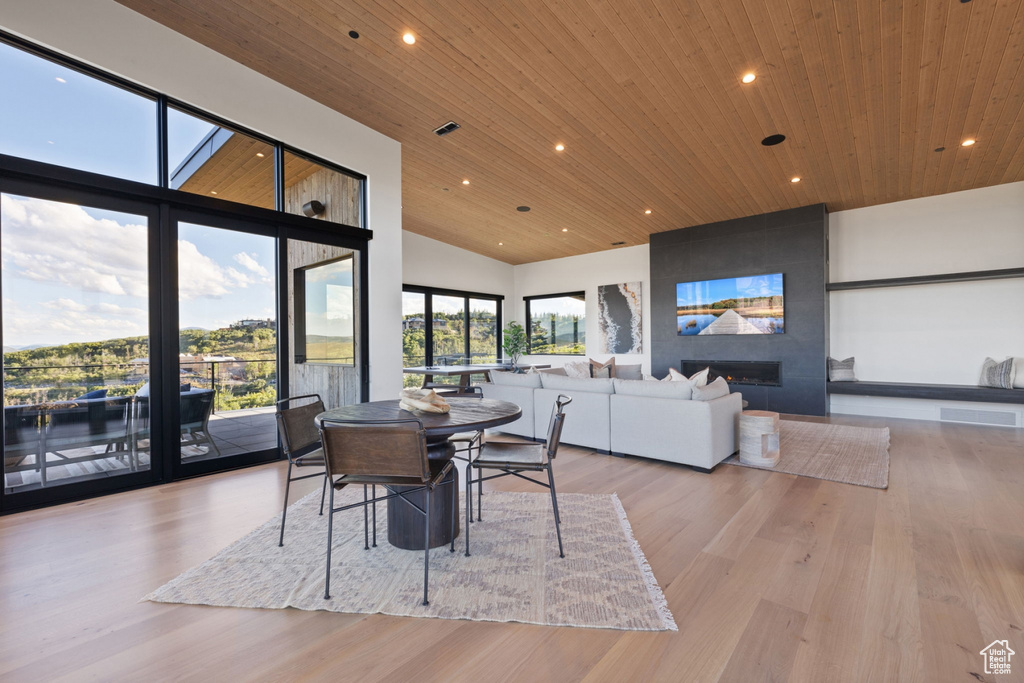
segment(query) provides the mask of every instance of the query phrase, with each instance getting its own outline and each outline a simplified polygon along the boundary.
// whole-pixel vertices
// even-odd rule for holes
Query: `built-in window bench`
[[[1024,404],[1024,389],[1006,389],[965,385],[926,384],[856,381],[852,382],[827,382],[827,393],[833,394],[955,401]]]

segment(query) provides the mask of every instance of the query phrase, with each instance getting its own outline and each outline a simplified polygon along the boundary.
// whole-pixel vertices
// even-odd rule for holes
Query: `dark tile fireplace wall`
[[[768,361],[781,362],[781,387],[743,386],[735,387],[749,402],[748,408],[811,415],[827,415],[826,362],[828,343],[827,249],[828,215],[822,204],[650,235],[650,256],[652,291],[652,371],[657,378],[665,375],[671,366],[679,370],[682,361],[694,359]],[[678,336],[676,318],[676,283],[754,275],[783,272],[785,319],[785,333],[772,335]]]

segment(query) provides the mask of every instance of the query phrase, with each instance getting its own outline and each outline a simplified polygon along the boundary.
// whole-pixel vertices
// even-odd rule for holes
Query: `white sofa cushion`
[[[612,396],[611,391],[611,380],[576,380],[588,384],[595,382],[606,383],[609,388],[609,392],[601,392],[543,388],[534,390],[534,436],[539,439],[545,438],[552,409],[557,398],[561,394],[569,395],[574,400],[563,409],[566,415],[560,442],[605,451],[610,451],[610,425],[609,400]]]
[[[736,451],[736,436],[738,416],[742,410],[742,396],[736,392],[710,401],[685,401],[622,395],[617,394],[610,397],[610,414],[611,424],[610,445],[612,452],[652,458],[710,469]]]
[[[693,389],[689,382],[654,382],[641,380],[613,379],[614,394],[659,398],[684,399],[690,399]]]
[[[542,387],[540,374],[536,373],[514,373],[506,371],[492,371],[490,374],[491,382],[498,385],[509,386],[517,386],[533,388],[538,388]]]
[[[491,382],[477,385],[481,388],[484,398],[507,401],[518,405],[522,411],[522,416],[514,422],[495,428],[496,431],[532,438],[535,436],[534,393],[539,390],[531,387],[502,385]]]
[[[568,377],[541,373],[540,377],[543,388],[548,389],[569,392],[585,392],[609,394],[614,393],[613,380],[609,379],[597,379]]]
[[[642,369],[642,365],[638,364],[632,365],[616,365],[615,377],[620,379],[631,380],[643,380]]]
[[[703,387],[694,387],[692,391],[692,397],[694,400],[707,401],[730,394],[730,389],[725,379],[720,377]]]

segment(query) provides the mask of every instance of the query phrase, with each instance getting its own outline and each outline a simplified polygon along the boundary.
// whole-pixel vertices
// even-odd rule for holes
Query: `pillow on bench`
[[[827,361],[828,369],[828,377],[829,381],[837,382],[844,381],[857,381],[854,371],[855,357],[850,357],[843,360],[839,360],[828,357]]]
[[[983,365],[979,382],[979,386],[1009,389],[1014,388],[1014,363],[1013,358],[1008,358],[1003,361],[998,363],[991,358],[986,358]]]

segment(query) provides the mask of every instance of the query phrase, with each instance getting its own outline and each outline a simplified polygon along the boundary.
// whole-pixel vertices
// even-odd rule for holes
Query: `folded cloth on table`
[[[439,395],[433,389],[406,389],[401,392],[400,403],[400,408],[410,412],[448,413],[451,410],[449,404]]]

